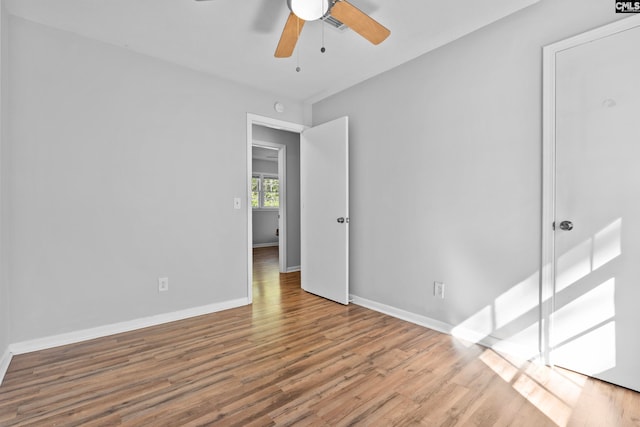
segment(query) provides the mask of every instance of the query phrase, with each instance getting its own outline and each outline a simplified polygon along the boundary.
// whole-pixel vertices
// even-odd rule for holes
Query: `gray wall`
[[[542,50],[543,46],[623,17],[614,13],[613,2],[594,0],[542,0],[541,2],[404,65],[313,105],[313,121],[315,125],[343,115],[350,116],[351,178],[351,292],[358,296],[453,325],[464,325],[493,337],[519,339],[524,346],[536,346],[536,331],[526,337],[512,337],[536,323],[541,226],[541,170]],[[443,281],[447,287],[445,300],[433,298],[433,281]]]
[[[277,246],[279,242],[279,238],[276,234],[276,230],[278,227],[278,211],[258,210],[254,210],[252,214],[253,221],[252,224],[253,228],[252,232],[253,236],[253,245],[262,245],[269,244]]]
[[[10,343],[9,330],[9,306],[8,302],[9,294],[7,275],[8,260],[7,255],[7,246],[5,243],[5,235],[7,215],[6,214],[6,200],[7,191],[5,190],[7,182],[5,175],[5,149],[4,142],[6,139],[6,122],[5,118],[7,103],[7,79],[8,75],[6,71],[7,65],[5,58],[7,51],[8,33],[8,22],[6,13],[4,9],[4,4],[0,1],[0,362]]]
[[[252,215],[252,226],[253,244],[278,244],[280,239],[276,235],[276,230],[278,227],[278,211],[270,210],[253,210]],[[257,159],[253,159],[253,173],[261,173],[278,174],[278,162]]]
[[[287,153],[286,165],[287,171],[287,192],[286,196],[287,204],[287,268],[294,268],[300,266],[300,139],[299,134],[260,126],[254,125],[252,130],[254,141],[264,141],[285,144]]]
[[[10,179],[8,193],[9,230],[3,236],[10,246],[10,342],[16,342],[247,297],[247,209],[233,210],[233,197],[247,200],[246,165],[246,112],[270,116],[276,99],[291,106],[280,119],[296,122],[303,121],[302,105],[123,49],[11,17],[9,24],[9,137],[5,144]],[[157,293],[157,278],[169,277],[169,293]]]

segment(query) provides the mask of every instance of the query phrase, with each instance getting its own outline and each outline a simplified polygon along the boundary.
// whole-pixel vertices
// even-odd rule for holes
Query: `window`
[[[252,183],[251,187],[252,195],[252,207],[255,209],[279,209],[279,180],[277,176],[273,176],[262,174],[254,174],[252,177]]]

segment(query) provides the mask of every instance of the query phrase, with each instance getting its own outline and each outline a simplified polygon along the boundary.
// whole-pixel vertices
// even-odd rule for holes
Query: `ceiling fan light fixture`
[[[306,21],[312,21],[320,19],[328,12],[329,6],[329,0],[287,0],[287,4],[290,10],[299,18]]]

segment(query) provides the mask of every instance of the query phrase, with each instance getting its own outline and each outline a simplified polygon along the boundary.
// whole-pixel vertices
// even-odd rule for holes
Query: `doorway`
[[[247,114],[247,190],[248,240],[247,267],[248,277],[247,292],[249,303],[253,298],[253,215],[254,211],[252,198],[254,177],[253,156],[253,146],[257,145],[266,148],[274,148],[278,150],[278,176],[281,177],[280,188],[285,190],[280,193],[281,206],[279,213],[280,217],[278,223],[279,269],[281,273],[296,271],[300,269],[299,254],[299,243],[296,248],[296,234],[299,242],[299,178],[297,185],[291,177],[299,176],[299,157],[295,155],[295,143],[299,154],[299,147],[300,133],[305,129],[303,125],[251,114]],[[295,211],[298,210],[297,221]],[[296,233],[296,221],[298,230]]]
[[[252,241],[254,249],[258,248],[275,247],[278,254],[280,272],[286,272],[287,266],[287,176],[286,168],[287,162],[287,147],[283,144],[266,141],[259,141],[254,139],[252,149],[251,201],[252,213]]]

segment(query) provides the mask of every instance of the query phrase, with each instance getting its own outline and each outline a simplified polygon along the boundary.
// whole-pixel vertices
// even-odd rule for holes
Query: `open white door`
[[[343,304],[348,304],[349,299],[348,280],[349,233],[348,152],[348,117],[344,117],[303,131],[301,135],[301,283],[303,290]]]

